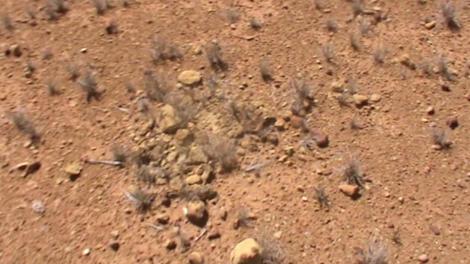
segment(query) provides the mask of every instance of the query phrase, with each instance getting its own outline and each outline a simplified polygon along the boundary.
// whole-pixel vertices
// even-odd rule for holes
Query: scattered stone
[[[416,64],[412,62],[409,55],[407,54],[403,54],[399,59],[400,63],[405,66],[412,70],[415,70],[416,68]]]
[[[117,23],[113,20],[109,20],[106,22],[106,26],[105,29],[106,33],[110,35],[114,34],[118,34],[118,28]]]
[[[201,73],[198,72],[193,70],[188,70],[180,73],[177,79],[178,79],[179,82],[186,85],[193,85],[197,84],[201,81],[202,75],[201,77]]]
[[[170,218],[167,214],[163,213],[159,214],[156,217],[158,223],[161,224],[165,225],[169,223]]]
[[[80,174],[82,170],[82,167],[80,163],[78,162],[72,162],[65,166],[64,170],[69,176],[70,180],[74,181]]]
[[[367,104],[368,102],[368,97],[364,95],[358,94],[354,94],[353,96],[353,100],[356,106],[362,106]]]
[[[34,200],[32,203],[32,209],[35,213],[40,214],[44,214],[45,212],[45,207],[42,201],[38,200]]]
[[[202,254],[198,252],[193,252],[188,256],[189,264],[204,264],[204,258]]]
[[[235,246],[231,253],[230,260],[231,258],[231,264],[262,264],[262,256],[263,250],[259,244],[252,238],[249,238],[244,240]]]
[[[164,133],[171,134],[175,133],[178,129],[181,123],[181,119],[177,114],[175,109],[170,105],[167,104],[160,108],[161,116],[161,118],[159,123],[159,127],[161,128]]]
[[[282,237],[282,231],[278,231],[274,233],[273,236],[274,238],[279,239]]]
[[[422,263],[427,263],[429,261],[429,257],[425,254],[420,254],[422,255],[418,256],[418,261]]]
[[[187,206],[187,207],[183,208],[184,215],[185,215],[190,222],[198,226],[204,226],[207,220],[208,216],[205,203],[199,200],[195,200],[197,201],[190,201]]]
[[[192,145],[189,152],[189,158],[188,163],[192,165],[201,164],[207,163],[209,160],[207,156],[201,146],[197,145]]]
[[[87,48],[82,48],[81,50],[80,48],[80,53],[87,53],[88,48],[87,50]]]
[[[435,112],[435,111],[434,107],[430,106],[426,109],[426,113],[429,115],[433,115]]]
[[[429,22],[424,25],[426,29],[431,29],[435,27],[436,25],[436,21],[431,21]]]
[[[85,256],[86,256],[90,255],[91,251],[91,249],[90,248],[86,248],[82,251],[82,255]]]
[[[340,184],[339,186],[339,190],[349,197],[353,197],[357,196],[357,195],[359,191],[359,187],[357,185],[345,184]]]
[[[327,134],[318,129],[312,129],[310,130],[312,137],[312,138],[316,143],[318,147],[323,148],[327,147],[329,144],[329,139]]]
[[[342,93],[343,91],[343,87],[341,82],[339,81],[333,81],[331,85],[331,88],[333,92],[338,93]]]
[[[120,247],[120,243],[118,241],[114,240],[113,240],[109,243],[109,247],[114,251],[118,251]]]
[[[22,56],[22,52],[20,46],[16,44],[15,44],[11,46],[10,46],[5,53],[6,56],[8,56],[12,55],[16,57],[20,57]]]
[[[455,116],[448,118],[446,121],[447,126],[449,126],[449,128],[454,129],[458,127],[459,125],[459,124],[458,120],[456,116]]]
[[[217,239],[221,237],[221,235],[219,231],[220,230],[215,229],[213,230],[210,232],[209,231],[208,238],[209,240],[213,240]]]
[[[278,130],[282,131],[286,129],[286,121],[284,119],[278,118],[280,119],[277,119],[274,125]]]
[[[173,239],[170,239],[166,240],[164,244],[166,249],[169,250],[174,250],[177,246],[177,244],[175,240]]]
[[[189,185],[201,184],[202,183],[202,179],[201,176],[197,175],[190,175],[192,176],[188,176],[185,180],[185,183]]]
[[[370,101],[373,102],[379,102],[381,99],[381,95],[379,94],[372,94],[370,97]]]
[[[110,234],[112,235],[110,236],[114,239],[117,239],[119,236],[119,231],[118,230],[113,230]]]
[[[191,144],[194,138],[193,134],[187,129],[180,129],[176,132],[175,136],[175,140],[181,145],[186,146]]]
[[[297,129],[300,128],[304,128],[305,124],[304,123],[304,119],[301,117],[295,115],[291,117],[291,123],[292,127]]]

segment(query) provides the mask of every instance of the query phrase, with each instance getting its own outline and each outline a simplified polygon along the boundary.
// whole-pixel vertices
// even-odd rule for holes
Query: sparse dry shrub
[[[146,70],[144,73],[144,89],[149,99],[159,102],[163,102],[166,94],[169,92],[169,88],[166,79],[161,76],[158,76],[154,74],[151,70]]]
[[[326,43],[322,46],[322,53],[324,57],[326,62],[330,63],[334,63],[335,55],[335,50],[334,45],[330,42]]]
[[[232,7],[225,10],[224,15],[226,19],[229,23],[229,24],[233,24],[237,23],[240,19],[241,16],[239,11],[235,8]]]
[[[217,135],[211,135],[209,140],[207,133],[198,139],[203,147],[204,152],[210,159],[215,161],[219,163],[223,172],[229,172],[239,167],[239,161],[238,161],[236,145],[234,141],[224,137]]]
[[[266,58],[262,58],[264,59],[261,59],[259,66],[262,79],[264,80],[262,81],[268,82],[273,80],[273,75],[269,62]]]
[[[47,91],[48,95],[53,96],[59,95],[60,93],[60,91],[55,82],[51,80],[49,80],[46,84]]]
[[[144,213],[151,209],[151,206],[153,202],[154,198],[154,196],[138,188],[134,190],[129,192],[125,192],[125,196],[133,203],[139,213]]]
[[[303,79],[292,79],[289,84],[290,88],[294,91],[294,101],[291,107],[292,113],[299,116],[305,116],[311,109],[314,105],[314,96],[312,87]]]
[[[366,249],[356,248],[357,264],[387,264],[388,262],[388,251],[386,246],[383,242],[379,241],[370,241],[367,246]]]
[[[261,21],[256,18],[251,18],[249,24],[252,29],[256,30],[260,30],[262,28],[263,24]]]
[[[362,50],[362,46],[361,37],[357,32],[351,32],[349,36],[350,44],[351,47],[356,51],[358,51]]]
[[[102,15],[111,7],[108,1],[109,0],[91,0],[92,3],[95,8],[96,12],[98,15]]]
[[[187,127],[188,123],[192,121],[199,112],[199,106],[194,103],[192,95],[190,91],[179,90],[177,91],[171,92],[165,95],[164,102],[172,106],[179,120],[178,129],[181,128]]]
[[[269,232],[265,230],[260,232],[261,233],[255,237],[257,241],[263,249],[262,256],[261,254],[263,264],[280,264],[284,263],[286,257],[283,250],[279,240],[277,240],[272,236],[272,232]]]
[[[342,172],[344,180],[349,184],[357,185],[358,187],[363,188],[364,188],[364,175],[362,169],[360,168],[360,164],[358,160],[352,157],[347,160],[342,169]]]
[[[431,135],[433,144],[437,146],[440,150],[441,149],[445,150],[451,148],[452,144],[452,142],[449,138],[448,133],[445,129],[437,128],[435,128],[431,130]]]
[[[85,93],[87,102],[90,102],[92,99],[99,100],[101,96],[101,92],[98,89],[98,85],[96,80],[92,72],[90,71],[86,71],[82,79],[78,80],[78,83],[82,89]]]
[[[372,53],[374,61],[377,64],[384,64],[386,59],[386,56],[388,52],[387,48],[381,43],[379,43],[375,48]]]
[[[261,116],[252,105],[239,103],[231,100],[226,105],[228,111],[242,127],[243,133],[247,133],[252,134],[257,133],[262,128],[262,124],[263,120]]]
[[[17,111],[13,112],[7,113],[7,115],[11,121],[19,131],[28,136],[32,142],[36,142],[40,140],[40,135],[38,131],[36,129],[33,123],[27,116],[24,112],[20,111]]]
[[[448,28],[452,31],[459,31],[462,27],[457,14],[456,8],[452,1],[447,1],[442,3],[441,7],[441,11],[444,18],[444,20]]]
[[[369,36],[372,30],[372,26],[371,23],[366,19],[364,18],[359,21],[359,23],[358,28],[361,35],[362,36]]]
[[[363,0],[352,0],[351,9],[352,7],[353,16],[356,17],[361,14],[364,13],[365,8]]]
[[[321,209],[326,209],[328,210],[330,206],[330,202],[327,194],[326,193],[324,188],[322,187],[315,187],[314,190],[315,199],[316,199]]]
[[[13,22],[10,16],[6,14],[2,14],[0,17],[1,24],[4,29],[8,31],[13,31],[14,29]]]
[[[123,166],[125,164],[129,157],[129,152],[125,147],[115,144],[111,146],[111,150],[113,162],[114,161],[120,162]]]
[[[327,31],[335,33],[337,32],[339,27],[336,21],[332,20],[333,19],[328,19],[326,22],[326,27]]]
[[[73,63],[69,63],[66,67],[67,73],[68,71],[69,78],[70,80],[75,81],[79,78],[81,74],[80,73],[80,69],[78,65],[72,62]]]
[[[228,66],[222,56],[222,50],[219,44],[215,42],[211,42],[211,43],[207,45],[205,49],[206,55],[212,69],[216,71],[223,71],[227,70]]]
[[[454,81],[455,79],[454,75],[451,71],[449,67],[449,65],[448,58],[444,55],[441,54],[441,55],[437,57],[437,64],[438,70],[442,77],[446,78],[449,81]]]
[[[250,214],[249,210],[245,207],[242,207],[237,210],[236,219],[234,226],[235,229],[242,228],[249,228],[251,227],[251,223],[253,219]]]
[[[151,52],[151,56],[154,64],[159,64],[167,60],[174,61],[182,58],[183,55],[179,49],[175,44],[169,42],[163,38],[159,36],[155,36],[153,40],[152,41]]]

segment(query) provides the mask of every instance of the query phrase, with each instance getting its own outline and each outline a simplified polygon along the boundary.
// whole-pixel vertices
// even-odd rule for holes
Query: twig
[[[112,165],[110,166],[121,166],[124,164],[120,161],[104,160],[87,160],[89,159],[85,160],[86,163],[93,164]]]
[[[199,235],[194,239],[195,242],[202,238],[207,232],[207,229],[203,229]]]

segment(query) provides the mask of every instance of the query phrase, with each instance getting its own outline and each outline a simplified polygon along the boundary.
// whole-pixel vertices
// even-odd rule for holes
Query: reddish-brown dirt
[[[388,263],[445,263],[470,263],[470,75],[470,2],[454,0],[462,28],[454,33],[445,24],[441,12],[441,1],[365,1],[365,11],[353,18],[352,2],[341,0],[318,1],[327,4],[322,10],[315,9],[314,1],[275,0],[255,1],[173,1],[134,0],[125,8],[117,0],[103,15],[97,15],[91,0],[66,0],[69,10],[51,22],[45,12],[48,1],[2,0],[2,21],[10,17],[13,29],[0,28],[0,119],[1,124],[0,165],[0,263],[189,263],[189,255],[195,251],[205,256],[205,263],[230,263],[230,251],[243,239],[253,237],[272,255],[282,255],[276,263],[356,263],[360,251],[374,241],[386,248]],[[239,167],[223,174],[216,159],[195,166],[186,162],[188,146],[181,146],[176,136],[161,132],[162,103],[149,101],[150,114],[140,113],[137,108],[146,94],[143,74],[147,69],[166,80],[169,89],[187,91],[193,96],[184,109],[198,110],[184,130],[195,134],[195,144],[209,144],[201,135],[208,133],[209,141],[235,139]],[[167,171],[169,179],[151,185],[137,179],[137,165],[130,159],[124,167],[86,163],[85,159],[110,160],[112,145],[126,146],[130,153],[147,150],[157,157],[155,163]],[[217,197],[205,201],[209,220],[202,228],[191,224],[182,212],[189,202],[182,191],[186,177],[213,168],[215,178],[203,185],[217,192]],[[319,130],[330,138],[328,147],[303,146],[302,140],[309,134],[294,126],[300,118],[290,113],[295,94],[290,84],[295,79],[304,79],[314,91],[315,104],[303,118],[306,128]],[[276,126],[261,133],[240,134],[240,125],[227,109],[228,101],[253,106],[261,117],[277,118]],[[345,164],[351,157],[359,162],[365,181],[360,197],[352,199],[340,191]],[[151,57],[152,40],[156,35],[177,46],[183,55],[180,59],[154,64]],[[136,186],[156,197],[146,213],[138,212],[125,194]],[[11,119],[18,111],[27,115],[40,135],[40,140],[33,142],[16,128]],[[228,69],[218,73],[211,68],[206,56],[208,44],[217,40]],[[79,83],[88,69],[96,79],[101,99],[88,101]],[[177,76],[187,69],[202,73],[202,83],[189,89],[177,84]],[[449,149],[436,149],[431,135],[442,128],[452,143]],[[368,27],[370,31],[360,38],[362,48],[357,52],[350,47],[350,34]],[[18,163],[40,161],[40,169],[25,176],[15,167]],[[322,187],[330,202],[330,209],[320,208],[314,189]],[[64,169],[74,162],[82,168],[80,175],[72,182]],[[260,73],[260,62],[268,61],[273,80],[264,82]],[[70,80],[67,68],[70,63],[77,64],[82,72],[77,82]],[[370,99],[364,106],[358,108],[352,100],[354,92]],[[437,64],[442,55],[448,59],[449,81]],[[247,214],[248,227],[233,228],[240,214]],[[327,62],[322,51],[329,44],[335,50],[332,62]],[[374,55],[380,47],[385,50],[384,64],[374,62]],[[104,29],[111,20],[116,22],[118,34],[107,34]],[[47,82],[54,82],[61,94],[50,96],[47,89]],[[329,19],[337,22],[337,32],[328,32],[325,25]],[[253,16],[263,24],[258,31],[249,26]],[[6,54],[12,45],[19,45],[22,55]],[[246,171],[251,164],[264,164],[256,173]],[[450,130],[447,120],[457,117],[458,127]],[[214,95],[209,99],[211,80],[217,78]],[[25,70],[29,61],[36,67],[30,77]],[[43,59],[46,48],[53,53],[52,59]],[[176,242],[176,249],[167,249],[168,240]],[[132,83],[137,92],[125,90],[128,82]],[[31,208],[39,202],[43,204],[45,211]],[[346,107],[339,104],[338,95],[346,99]],[[119,244],[118,251],[110,247],[111,240]],[[37,15],[34,19],[28,16],[28,10]],[[431,66],[429,75],[423,72],[427,66]],[[167,217],[167,224],[156,220]],[[190,244],[182,246],[182,237]]]

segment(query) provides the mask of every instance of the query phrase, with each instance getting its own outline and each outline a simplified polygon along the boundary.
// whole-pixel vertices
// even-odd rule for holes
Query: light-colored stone
[[[425,254],[420,254],[422,255],[418,256],[418,261],[421,263],[427,263],[429,261],[429,257]]]
[[[185,180],[185,183],[189,185],[200,184],[202,183],[202,179],[201,176],[197,175],[190,175],[192,176],[188,176]]]
[[[171,134],[176,132],[181,124],[181,119],[177,114],[175,109],[170,105],[167,104],[160,108],[161,118],[159,124],[159,126],[165,134],[166,133]]]
[[[349,184],[340,184],[339,186],[339,190],[348,196],[353,197],[358,194],[359,188],[358,186]]]
[[[429,22],[424,25],[426,29],[431,29],[435,27],[436,25],[436,21],[431,21]]]
[[[370,101],[373,102],[379,102],[381,99],[381,95],[379,94],[372,94],[370,97]]]
[[[65,166],[64,171],[68,174],[72,176],[76,176],[80,175],[82,168],[81,164],[78,162],[72,162]]]
[[[91,249],[90,248],[86,248],[82,251],[82,254],[83,256],[87,256],[91,254]]]
[[[198,252],[192,252],[188,257],[189,264],[204,264],[204,258],[202,254]]]
[[[235,246],[231,253],[231,264],[262,264],[262,257],[263,249],[253,238],[249,238],[244,240]]]
[[[207,217],[207,213],[206,206],[203,201],[197,200],[196,201],[192,201],[188,203],[187,207],[183,208],[184,215],[187,217],[190,222],[197,225],[201,225],[205,221]]]
[[[358,94],[354,94],[353,96],[353,100],[355,104],[355,105],[360,106],[367,104],[368,100],[368,97],[365,95]]]
[[[188,85],[192,85],[196,84],[200,82],[202,78],[201,73],[198,72],[193,70],[188,70],[180,73],[178,77],[178,81],[183,84]]]
[[[198,145],[192,145],[189,152],[189,163],[192,164],[199,164],[206,163],[208,162],[208,158],[203,149]]]
[[[44,214],[46,209],[45,208],[45,207],[42,201],[38,200],[34,200],[32,203],[32,209],[35,213],[40,214]]]

